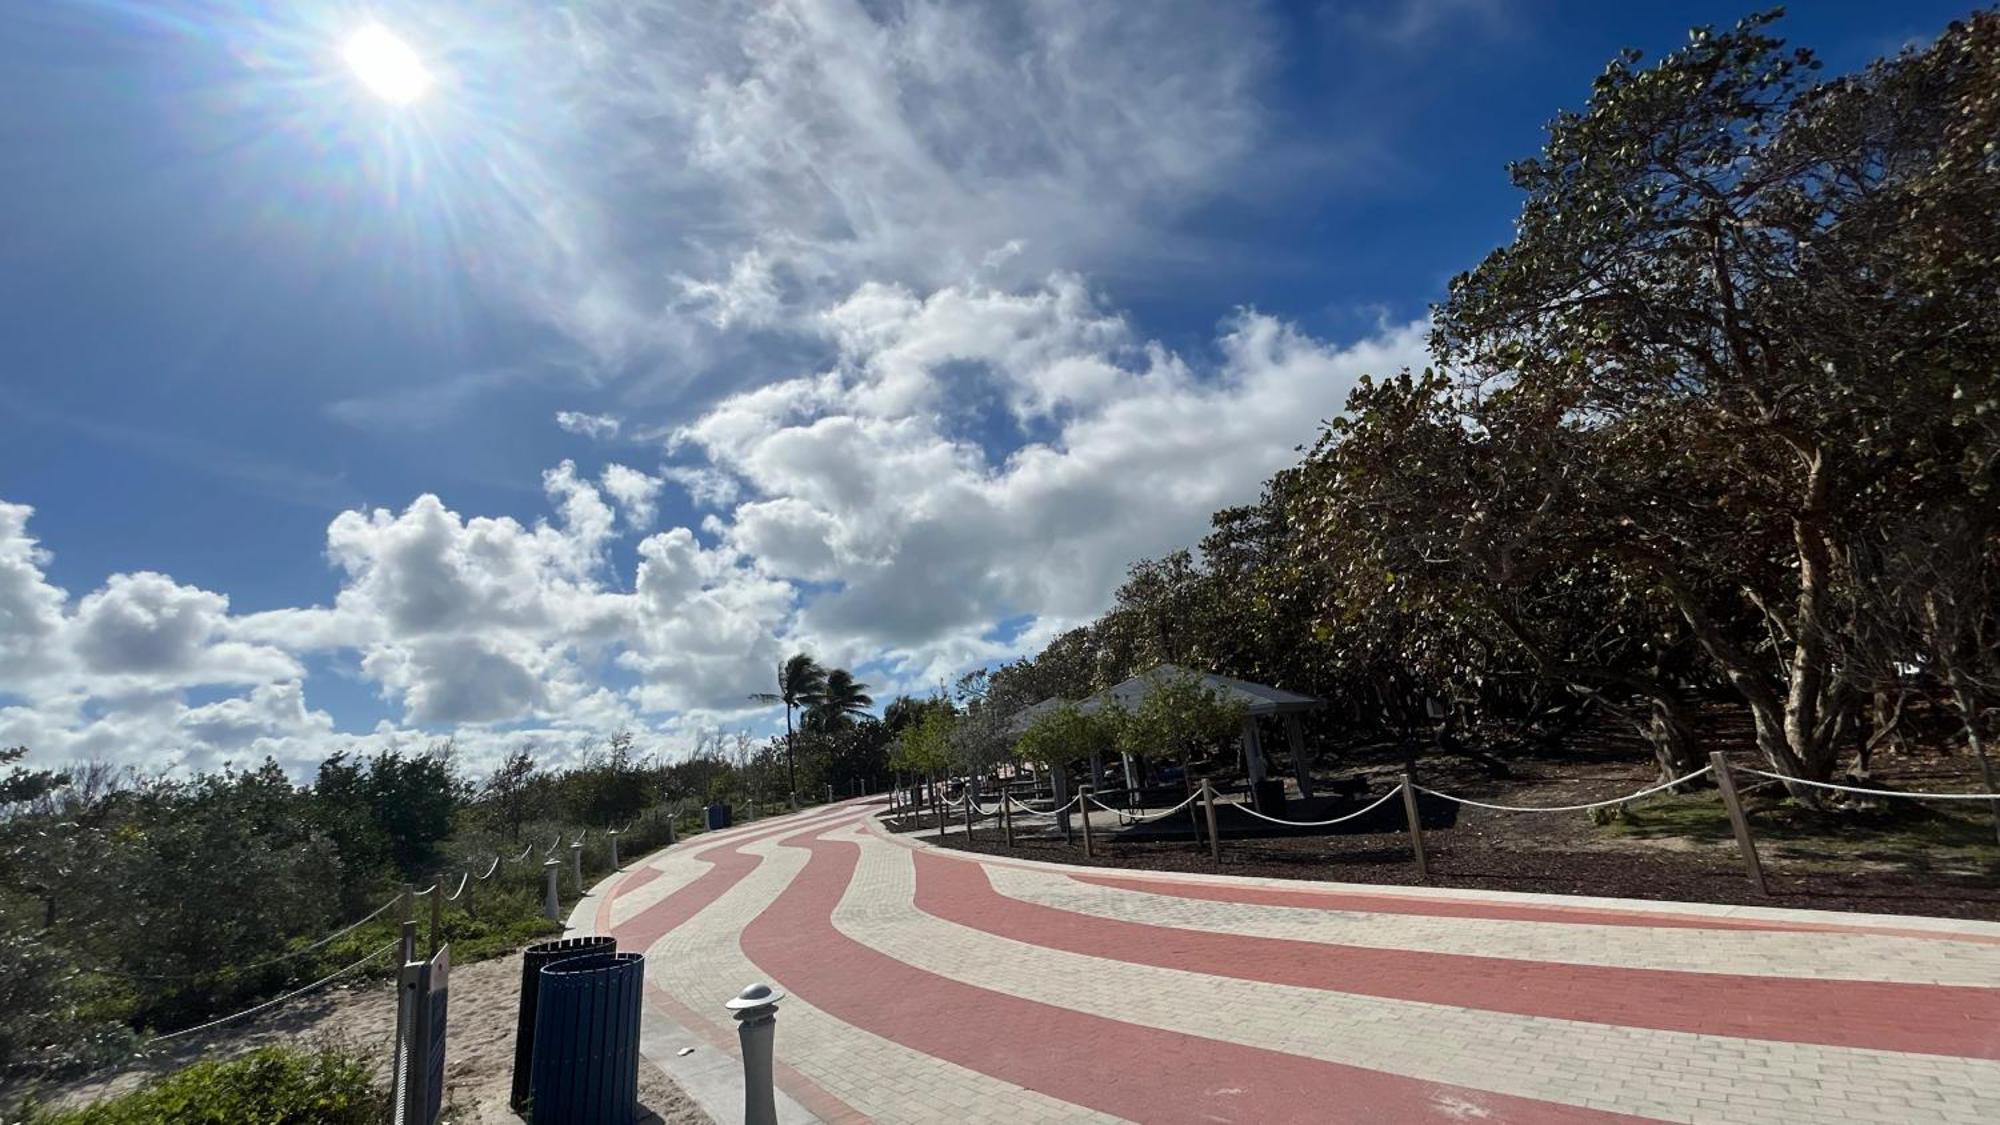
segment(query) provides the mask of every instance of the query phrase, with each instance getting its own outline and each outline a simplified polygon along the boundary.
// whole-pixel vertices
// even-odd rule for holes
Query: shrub
[[[369,1125],[385,1116],[387,1098],[371,1079],[368,1064],[355,1055],[338,1049],[302,1051],[286,1047],[265,1047],[229,1059],[198,1062],[128,1093],[75,1110],[30,1115],[25,1125],[234,1125],[250,1121],[263,1125]]]

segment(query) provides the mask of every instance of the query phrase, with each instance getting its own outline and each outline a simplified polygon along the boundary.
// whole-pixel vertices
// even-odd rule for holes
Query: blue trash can
[[[599,935],[555,940],[531,945],[524,951],[521,989],[517,1012],[514,1061],[509,1106],[519,1111],[527,1102],[530,1089],[532,1053],[540,986],[539,974],[542,968],[553,962],[577,957],[616,953],[615,937]]]
[[[715,831],[731,827],[733,822],[731,806],[725,802],[716,802],[705,807],[706,821],[706,826],[709,831]]]
[[[644,955],[636,953],[612,953],[570,958],[545,965],[541,970],[534,1036],[530,1114],[533,1125],[632,1125],[638,1113],[637,1089]]]

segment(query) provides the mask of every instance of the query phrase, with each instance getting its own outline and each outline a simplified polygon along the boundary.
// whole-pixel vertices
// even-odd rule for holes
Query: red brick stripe
[[[744,953],[805,1000],[840,1020],[922,1052],[1075,1104],[1139,1121],[1375,1122],[1429,1119],[1538,1122],[1637,1120],[1594,1110],[1458,1087],[1120,1022],[1108,1017],[1029,1001],[917,969],[845,936],[830,920],[857,867],[858,843],[812,839],[818,829],[782,841],[812,851],[807,867],[741,935]]]
[[[918,850],[916,907],[939,918],[1015,940],[1103,958],[1248,980],[1501,1012],[1679,1032],[1979,1058],[2000,1058],[2000,989],[1755,976],[1597,966],[1351,946],[1197,931],[1097,917],[1019,900],[994,891],[982,864]]]
[[[737,850],[745,845],[799,830],[800,824],[795,820],[777,828],[742,835],[693,853],[696,859],[713,864],[711,868],[686,885],[623,922],[608,928],[610,895],[599,909],[598,928],[617,937],[620,950],[645,953],[655,942],[708,907],[759,866],[761,857]],[[820,832],[836,825],[838,818],[828,817],[807,831]]]

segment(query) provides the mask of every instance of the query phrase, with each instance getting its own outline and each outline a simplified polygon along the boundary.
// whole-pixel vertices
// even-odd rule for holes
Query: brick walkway
[[[881,832],[864,805],[846,804],[707,836],[654,855],[608,882],[580,914],[627,949],[647,952],[655,1011],[720,1048],[732,1048],[733,1027],[720,1003],[755,979],[784,987],[777,1037],[781,1089],[800,1107],[826,1120],[997,1122],[1072,1120],[1307,1122],[1656,1120],[1736,1122],[1989,1122],[2000,1120],[2000,926],[1808,912],[1306,884],[1063,868],[941,850]]]

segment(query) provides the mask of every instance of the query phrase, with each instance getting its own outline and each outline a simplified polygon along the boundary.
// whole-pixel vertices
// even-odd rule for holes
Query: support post
[[[434,957],[441,943],[441,929],[444,898],[445,874],[441,871],[435,874],[435,884],[432,893],[428,950],[428,956]]]
[[[942,792],[937,788],[937,782],[933,779],[930,786],[937,826],[938,837],[941,842],[946,837],[947,831],[947,825],[944,800]]]
[[[611,868],[615,872],[621,868],[618,839],[619,833],[616,829],[607,831],[610,845]]]
[[[581,865],[583,846],[580,840],[570,845],[571,864],[576,891],[580,897],[585,890]]]
[[[1084,785],[1079,788],[1079,815],[1086,857],[1094,857],[1094,844],[1090,816],[1090,801],[1094,786]]]
[[[1714,776],[1745,863],[1746,873],[1760,895],[1769,894],[1747,818],[1744,812],[1726,756],[1722,751],[1713,751],[1710,755]]]
[[[1006,847],[1010,849],[1014,847],[1014,840],[1011,822],[1010,795],[1003,784],[1000,796],[1000,819],[1004,843]]]
[[[965,833],[968,844],[973,840],[973,825],[975,813],[975,805],[972,781],[968,776],[964,794]]]
[[[1414,859],[1419,880],[1428,883],[1428,867],[1414,783],[1410,774],[1406,772],[1402,778],[1401,787]]]
[[[416,916],[415,889],[413,884],[407,884],[403,885],[402,900],[402,922],[414,922]]]
[[[1203,777],[1201,784],[1203,804],[1212,860],[1216,863],[1220,863],[1220,845],[1215,806],[1215,792],[1208,778]]]
[[[406,964],[416,959],[417,937],[417,923],[413,920],[406,920],[400,924],[398,936],[398,946],[399,964]]]
[[[559,862],[552,857],[544,860],[545,890],[544,916],[551,921],[561,922],[561,910],[557,884],[558,871],[560,866]]]
[[[1305,749],[1301,718],[1295,713],[1285,715],[1284,724],[1295,777],[1302,798],[1309,800],[1314,797],[1309,765]]]
[[[778,1003],[786,994],[764,983],[751,985],[725,1004],[737,1022],[744,1069],[745,1102],[743,1119],[746,1125],[777,1125],[773,1070],[775,1027]]]
[[[470,874],[472,870],[469,866],[466,873],[462,891],[463,907],[468,917],[473,916],[474,891],[475,884],[479,881]],[[493,870],[497,872],[497,867]]]

